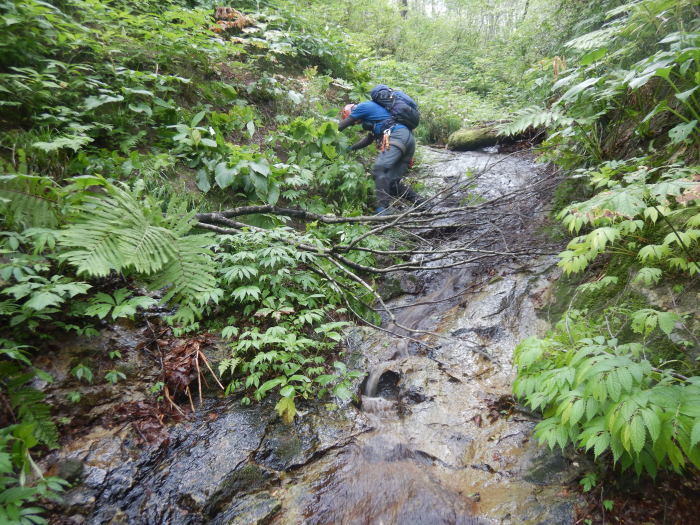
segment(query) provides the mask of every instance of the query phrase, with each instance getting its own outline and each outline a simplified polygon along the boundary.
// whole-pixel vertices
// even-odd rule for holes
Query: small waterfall
[[[395,413],[396,401],[386,399],[382,397],[370,397],[363,395],[361,398],[361,404],[363,412],[379,415],[389,415]]]
[[[392,362],[386,362],[380,364],[371,371],[365,382],[361,399],[362,410],[367,413],[371,413],[381,415],[387,415],[394,414],[397,405],[398,393],[398,384],[400,380],[400,374],[390,369]]]
[[[380,379],[382,375],[387,369],[388,363],[382,363],[372,370],[368,376],[363,390],[363,395],[367,397],[374,397],[377,391],[378,384]]]

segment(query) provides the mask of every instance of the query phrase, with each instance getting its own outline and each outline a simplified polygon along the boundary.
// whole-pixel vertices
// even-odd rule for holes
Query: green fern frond
[[[13,226],[23,228],[38,227],[51,228],[56,227],[59,221],[60,213],[61,195],[59,188],[51,178],[31,175],[12,174],[0,176],[0,211],[5,217],[6,222]]]
[[[25,373],[14,363],[5,362],[0,364],[0,391],[4,390],[17,422],[34,424],[34,435],[41,443],[51,448],[58,448],[58,430],[51,419],[50,408],[44,401],[45,395],[40,391],[26,385],[34,377],[34,373]]]
[[[610,26],[594,31],[585,34],[569,41],[565,43],[565,46],[580,51],[586,51],[601,48],[610,43],[619,33],[621,29],[619,25],[615,24],[611,24]]]
[[[71,264],[77,267],[78,274],[84,273],[94,276],[106,276],[112,271],[121,271],[131,269],[144,276],[154,276],[152,287],[169,289],[164,300],[202,304],[218,298],[218,293],[209,246],[212,238],[210,234],[186,235],[191,231],[194,221],[194,213],[187,213],[181,207],[170,206],[166,215],[162,213],[159,203],[140,197],[138,192],[123,186],[108,186],[108,195],[89,197],[78,208],[72,224],[64,230],[60,239],[61,246],[69,250],[62,256]]]
[[[41,443],[51,448],[58,448],[59,435],[56,426],[52,420],[49,405],[43,402],[44,394],[29,387],[10,393],[10,400],[12,404],[17,404],[16,412],[20,419],[24,422],[34,423],[34,435]]]
[[[516,112],[513,121],[496,127],[500,135],[513,135],[522,133],[531,128],[548,127],[554,124],[562,124],[566,125],[571,123],[572,119],[566,116],[555,109],[547,109],[535,106],[524,108]]]
[[[148,207],[138,201],[128,189],[111,185],[108,196],[100,196],[88,197],[78,209],[74,223],[65,230],[60,239],[60,244],[65,248],[77,248],[64,254],[65,258],[73,265],[77,267],[78,274],[86,273],[93,276],[107,276],[112,270],[119,271],[132,266],[137,272],[149,275],[161,269],[174,254],[172,247],[176,237],[169,231],[154,223],[160,219],[153,214],[147,215]]]
[[[151,286],[156,289],[166,287],[170,288],[164,299],[167,301],[173,299],[177,302],[186,302],[193,301],[202,305],[211,300],[216,302],[220,291],[216,285],[216,280],[212,271],[212,252],[207,248],[211,243],[211,236],[204,234],[181,237],[173,246],[175,254],[158,274]]]

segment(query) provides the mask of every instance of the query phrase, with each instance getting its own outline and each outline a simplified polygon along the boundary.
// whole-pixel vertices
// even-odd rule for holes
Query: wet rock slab
[[[72,444],[59,458],[82,484],[68,494],[65,512],[79,523],[190,524],[208,523],[401,524],[573,524],[573,501],[566,488],[582,469],[575,459],[540,448],[529,438],[537,421],[519,411],[508,409],[513,377],[512,351],[519,340],[547,329],[536,313],[544,305],[556,275],[553,257],[544,257],[473,264],[463,268],[405,273],[383,283],[382,293],[395,309],[396,326],[385,319],[387,329],[406,336],[399,325],[416,330],[409,339],[365,328],[356,328],[347,333],[349,366],[372,372],[358,391],[362,402],[329,412],[321,406],[302,407],[294,426],[283,425],[270,405],[245,408],[227,401],[213,400],[192,421],[173,427],[170,448],[143,449],[127,430],[99,429]],[[533,184],[539,173],[530,159],[477,152],[465,154],[423,148],[423,156],[429,166],[423,175],[426,186],[437,187],[470,177],[467,172],[487,169],[469,189],[484,198],[497,198]],[[509,226],[532,244],[544,202],[527,201],[511,211]],[[460,229],[461,241],[479,243],[486,235],[482,230]],[[470,219],[466,214],[439,219],[447,224]],[[455,203],[466,196],[454,195]]]
[[[397,322],[393,324],[385,316],[385,327],[401,335],[406,326],[418,331],[410,335],[427,343],[425,347],[387,333],[356,331],[351,339],[358,350],[354,364],[371,372],[362,386],[362,409],[369,413],[374,430],[357,437],[350,446],[335,450],[294,473],[292,478],[273,491],[283,509],[272,519],[275,524],[296,523],[455,523],[562,524],[573,523],[573,504],[568,488],[582,470],[577,460],[543,449],[530,439],[536,421],[517,410],[510,395],[513,377],[512,354],[517,343],[525,337],[544,332],[548,325],[537,317],[557,276],[555,257],[545,256],[522,261],[501,261],[488,269],[478,265],[457,269],[415,273],[423,285],[417,295],[408,293],[391,300]],[[477,153],[462,156],[428,149],[424,153],[432,165],[428,177],[446,177],[451,183],[470,169],[478,170],[500,161],[499,168],[483,175],[473,189],[488,197],[497,197],[532,183],[538,174],[529,160]],[[523,238],[533,238],[541,203],[528,202],[529,221],[513,223]],[[465,231],[462,240],[478,237],[481,231]],[[444,221],[464,220],[452,216]]]
[[[333,449],[341,447],[368,427],[361,413],[351,420],[340,411],[330,412],[314,407],[292,426],[285,425],[276,417],[272,406],[242,407],[236,404],[211,401],[208,410],[202,410],[197,420],[175,426],[172,430],[169,448],[147,448],[134,443],[127,433],[106,433],[99,440],[93,435],[82,443],[74,443],[70,457],[62,461],[82,462],[83,468],[81,484],[66,495],[64,514],[73,517],[74,523],[185,524],[208,523],[256,523],[277,510],[280,505],[265,495],[266,489],[278,485],[285,472],[298,468]]]

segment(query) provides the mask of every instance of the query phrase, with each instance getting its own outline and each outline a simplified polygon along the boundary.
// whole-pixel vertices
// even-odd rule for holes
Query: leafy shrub
[[[321,258],[294,247],[294,243],[316,243],[311,237],[301,237],[288,231],[273,230],[268,233],[251,233],[226,239],[220,244],[217,259],[225,292],[221,304],[232,304],[244,321],[242,326],[235,324],[236,318],[229,319],[230,325],[222,330],[223,337],[236,339],[231,344],[231,357],[220,364],[220,373],[231,374],[232,378],[227,388],[228,393],[251,389],[257,401],[276,389],[282,397],[277,408],[286,420],[292,421],[295,411],[294,397],[307,398],[312,395],[324,395],[329,389],[342,400],[350,398],[349,381],[358,375],[335,363],[336,372],[330,374],[327,364],[342,339],[340,330],[351,323],[345,321],[347,294],[339,289],[338,281],[361,297],[363,292],[356,283],[349,282],[338,269]],[[293,244],[279,240],[294,238]],[[336,282],[323,277],[332,275]],[[354,308],[363,309],[360,301]]]
[[[572,445],[591,451],[604,465],[610,456],[616,464],[655,476],[658,470],[669,468],[678,471],[700,463],[700,413],[697,409],[700,386],[697,365],[688,353],[682,332],[695,338],[693,321],[686,321],[678,306],[668,310],[646,299],[671,288],[693,287],[691,279],[698,273],[699,216],[697,171],[698,105],[693,95],[697,88],[698,33],[684,22],[694,14],[691,2],[680,0],[665,2],[643,0],[617,5],[566,44],[569,56],[556,58],[554,75],[542,67],[538,91],[549,86],[555,97],[550,108],[527,107],[518,112],[514,121],[501,128],[507,133],[532,127],[547,127],[549,135],[542,148],[547,158],[575,172],[569,174],[588,185],[592,198],[565,206],[557,216],[575,236],[560,255],[559,264],[568,275],[595,270],[596,275],[575,291],[570,307],[551,335],[521,342],[516,351],[517,378],[513,390],[532,407],[543,411],[545,418],[537,427],[536,437],[554,447]],[[583,298],[588,292],[607,293],[613,306],[596,305],[597,311],[579,311],[575,307],[591,301]]]
[[[540,441],[563,448],[570,444],[593,451],[595,458],[604,458],[609,454],[624,469],[631,467],[640,475],[643,471],[655,477],[658,470],[668,465],[680,472],[689,464],[700,467],[700,378],[681,379],[671,371],[655,368],[645,356],[650,351],[638,343],[623,343],[603,336],[569,338],[571,333],[592,331],[582,312],[570,311],[558,325],[554,335],[546,339],[529,338],[520,343],[516,350],[515,363],[518,368],[518,376],[514,384],[514,394],[525,399],[530,408],[543,411],[544,419],[536,426],[535,435]],[[654,313],[663,332],[670,333],[676,318]],[[636,331],[645,332],[647,327],[637,322]]]
[[[571,232],[579,233],[582,228],[591,229],[587,234],[572,239],[561,256],[560,266],[568,273],[583,271],[601,252],[622,253],[646,265],[656,264],[665,266],[668,270],[686,272],[690,275],[700,272],[696,257],[700,235],[700,206],[697,199],[699,184],[694,178],[697,168],[676,164],[649,168],[645,159],[631,159],[627,161],[614,161],[603,163],[593,170],[582,170],[581,174],[587,177],[597,194],[587,201],[571,204],[558,215]],[[640,271],[640,279],[650,285],[661,280],[661,269],[645,265]]]

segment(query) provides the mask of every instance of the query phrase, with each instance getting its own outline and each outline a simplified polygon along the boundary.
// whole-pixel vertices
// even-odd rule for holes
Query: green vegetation
[[[321,247],[340,233],[337,226],[319,227],[301,237],[276,217],[251,214],[236,232],[216,233],[199,228],[197,213],[252,204],[292,204],[317,213],[358,214],[369,204],[372,185],[362,164],[343,155],[351,139],[338,133],[334,118],[347,94],[370,78],[358,70],[351,49],[341,38],[284,9],[249,1],[227,10],[187,6],[178,2],[15,1],[0,3],[0,106],[0,209],[4,227],[0,239],[0,321],[8,327],[1,342],[0,429],[0,520],[4,523],[45,523],[35,503],[62,489],[62,481],[44,477],[31,455],[58,446],[58,432],[40,391],[28,386],[34,377],[52,379],[31,363],[44,351],[43,343],[68,332],[87,337],[98,333],[97,320],[133,318],[158,303],[168,308],[167,322],[182,336],[215,329],[230,342],[230,357],[220,364],[220,373],[230,380],[225,392],[241,397],[244,403],[276,392],[278,413],[290,422],[296,413],[295,400],[326,395],[349,399],[349,382],[358,375],[339,362],[340,331],[354,314],[374,318],[366,305],[373,296],[330,260],[294,247],[300,242]],[[76,381],[119,383],[129,378],[117,365],[100,378],[82,361],[71,370]],[[359,225],[345,229],[359,235],[368,229]],[[365,254],[347,259],[371,263]],[[82,395],[74,391],[68,398],[77,403]],[[109,285],[113,276],[120,276],[120,286]],[[360,246],[375,242],[370,236]]]
[[[697,91],[700,80],[700,12],[694,2],[644,0],[627,3],[607,2],[607,12],[598,12],[578,26],[583,29],[566,43],[568,66],[555,78],[543,77],[540,86],[549,86],[548,107],[524,107],[503,130],[509,134],[544,125],[549,133],[542,147],[545,157],[568,170],[569,175],[588,184],[590,199],[567,205],[557,216],[575,236],[561,254],[560,266],[567,275],[587,272],[556,329],[548,337],[523,341],[516,351],[518,377],[513,390],[533,408],[543,411],[545,418],[537,427],[536,435],[551,446],[571,444],[592,451],[602,466],[610,462],[655,476],[658,470],[669,468],[681,472],[689,465],[700,466],[700,379],[697,348],[699,332],[696,303],[700,229],[699,183],[700,133]],[[593,478],[583,478],[589,491]]]
[[[0,323],[7,327],[0,342],[0,522],[45,523],[39,504],[56,496],[66,483],[43,475],[34,458],[58,446],[60,437],[38,384],[52,379],[35,365],[53,338],[96,336],[104,320],[143,323],[142,314],[157,307],[171,332],[187,341],[214,332],[230,352],[217,366],[225,392],[247,404],[274,395],[279,416],[291,423],[299,401],[326,396],[348,401],[355,373],[342,362],[342,330],[356,320],[377,322],[371,267],[383,264],[374,249],[393,261],[410,242],[372,234],[370,225],[352,220],[371,209],[373,183],[366,173],[366,157],[345,155],[353,136],[337,132],[338,108],[364,97],[375,82],[383,82],[411,93],[421,106],[420,141],[444,144],[454,131],[515,116],[500,127],[505,134],[547,128],[541,154],[586,189],[586,201],[563,203],[558,217],[575,236],[560,257],[564,273],[584,275],[567,311],[549,336],[523,342],[516,353],[516,393],[545,415],[536,435],[548,444],[592,450],[603,466],[613,461],[641,473],[700,464],[700,384],[697,360],[698,325],[690,298],[697,290],[700,225],[698,166],[700,127],[700,12],[691,0],[576,2],[454,0],[446,2],[332,1],[243,1],[225,9],[194,1],[0,0]],[[95,373],[88,359],[69,365],[75,382],[122,384],[130,378],[119,366],[119,351],[109,354],[109,371]],[[167,381],[152,386],[153,396],[168,395]],[[78,391],[67,396],[75,404],[82,399]]]

